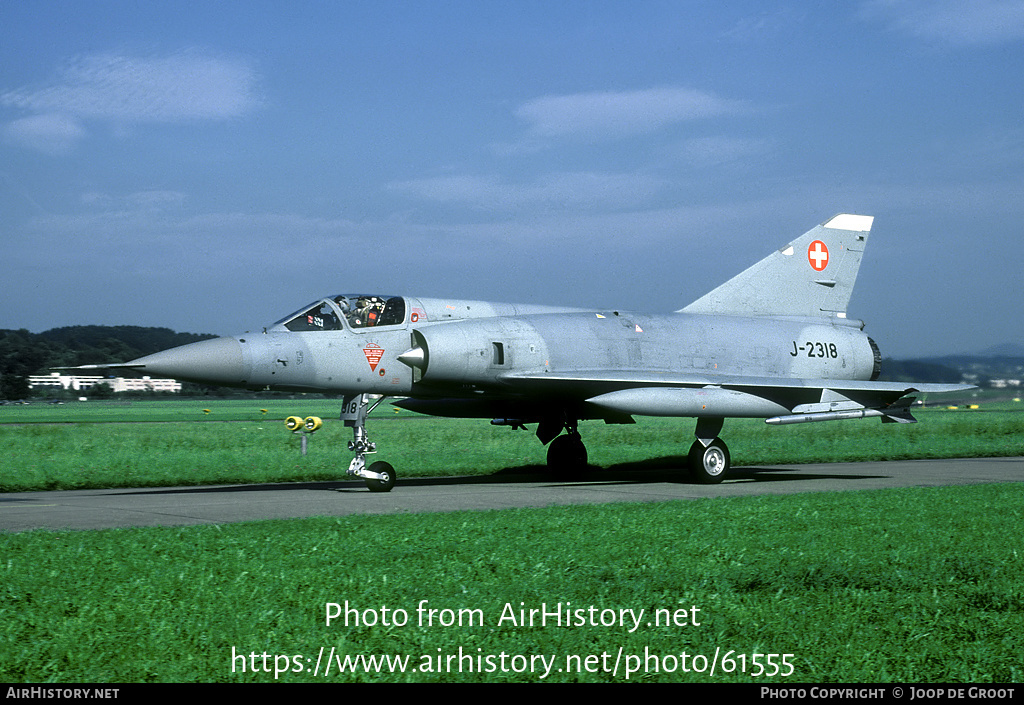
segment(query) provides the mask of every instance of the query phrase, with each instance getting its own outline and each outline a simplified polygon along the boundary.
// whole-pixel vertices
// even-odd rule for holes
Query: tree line
[[[124,362],[173,347],[215,337],[208,334],[179,333],[167,328],[128,326],[67,326],[36,333],[25,330],[0,330],[0,397],[11,401],[30,397],[29,376],[49,374],[54,367],[70,367],[79,365]]]

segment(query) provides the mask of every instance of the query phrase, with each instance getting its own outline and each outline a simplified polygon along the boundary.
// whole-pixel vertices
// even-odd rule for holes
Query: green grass
[[[294,520],[215,526],[0,535],[0,681],[121,682],[156,681],[274,681],[274,654],[289,657],[277,666],[305,670],[280,674],[281,681],[538,681],[539,673],[460,673],[351,674],[314,677],[310,672],[321,647],[347,655],[408,655],[412,666],[450,654],[550,655],[562,669],[567,657],[618,653],[672,656],[733,652],[734,657],[756,653],[793,654],[791,677],[754,678],[739,671],[708,673],[653,672],[631,674],[630,680],[943,683],[1020,682],[1024,677],[1020,659],[1024,630],[1024,565],[1020,542],[1022,515],[1020,485],[1015,484],[477,512]],[[497,623],[506,602],[518,610],[521,602],[528,608],[568,602],[579,608],[646,610],[647,617],[634,633],[617,626],[535,627]],[[325,604],[347,602],[359,611],[406,610],[410,619],[404,626],[325,624]],[[420,626],[415,609],[422,599],[433,609],[479,609],[483,625]],[[651,610],[694,608],[700,626],[647,626]],[[624,681],[626,675],[577,669],[551,673],[549,681]],[[231,652],[269,654],[269,672],[241,672]]]
[[[1024,612],[1020,485],[979,486],[421,515],[329,518],[198,527],[0,534],[0,681],[117,682],[160,681],[273,681],[275,664],[282,680],[326,680],[310,673],[321,647],[341,655],[408,656],[417,673],[331,675],[329,681],[537,681],[539,673],[426,673],[422,661],[464,653],[474,656],[547,655],[563,669],[568,658],[592,656],[591,667],[554,671],[546,680],[624,681],[601,669],[619,653],[655,656],[662,670],[633,673],[629,680],[770,680],[782,682],[1019,682]],[[340,477],[350,458],[345,446],[352,433],[336,420],[337,401],[176,401],[2,408],[3,490],[330,479]],[[997,411],[922,411],[917,425],[881,424],[873,420],[771,428],[756,420],[730,420],[723,431],[738,465],[984,455],[1024,455],[1024,417],[1012,404]],[[371,417],[370,434],[401,476],[487,473],[543,463],[544,450],[533,434],[492,427],[484,420],[430,419],[382,407]],[[594,466],[609,467],[631,463],[679,464],[692,439],[692,420],[641,419],[633,426],[582,425]],[[600,609],[699,609],[700,626],[582,627],[524,626],[497,622],[505,606],[532,608],[560,603]],[[346,602],[366,615],[403,608],[411,617],[406,626],[324,624],[325,604]],[[716,648],[747,659],[748,672],[681,673],[679,656],[713,655]],[[420,600],[437,609],[478,610],[484,625],[420,626],[415,615]],[[328,422],[310,441],[307,457],[281,421],[288,414],[323,416]],[[753,653],[792,654],[792,677],[751,678]],[[231,647],[271,670],[242,672]]]
[[[337,420],[337,400],[279,401],[264,414],[252,400],[198,403],[177,400],[104,407],[87,404],[48,408],[2,407],[4,420],[50,418],[50,423],[0,423],[0,452],[5,469],[0,475],[0,491],[324,480],[342,478],[352,456],[346,447],[353,434]],[[1024,455],[1024,414],[1014,411],[965,411],[921,410],[918,424],[883,424],[873,419],[773,427],[755,419],[727,420],[723,432],[736,466],[892,459]],[[491,426],[486,420],[436,419],[382,407],[371,416],[368,429],[380,452],[371,459],[388,460],[402,477],[489,474],[505,469],[544,465],[545,451],[532,433]],[[692,419],[639,418],[631,425],[580,424],[592,465],[606,468],[629,463],[656,463],[669,467],[681,466],[694,435]],[[307,456],[300,456],[300,438],[283,427],[285,415],[322,415],[326,425],[309,439]],[[117,422],[101,423],[96,419],[110,417]]]
[[[37,402],[26,405],[12,405],[0,407],[0,424],[91,423],[139,422],[250,421],[272,420],[280,422],[286,417],[297,413],[302,416],[316,415],[326,418],[338,418],[342,401],[316,398],[291,399],[272,397],[267,399],[163,398],[156,399],[102,400],[56,404]]]

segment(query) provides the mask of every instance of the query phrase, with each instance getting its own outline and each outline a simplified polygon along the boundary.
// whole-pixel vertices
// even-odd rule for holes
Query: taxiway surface
[[[530,469],[510,470],[487,476],[401,479],[391,493],[370,493],[361,482],[341,481],[161,488],[81,490],[0,494],[0,531],[10,532],[37,529],[94,529],[147,526],[177,526],[305,517],[497,509],[630,501],[644,502],[791,493],[843,491],[1010,482],[1024,482],[1024,458],[1000,458],[902,461],[735,468],[731,479],[720,485],[691,484],[684,472],[677,469],[595,470],[580,481],[560,481]]]

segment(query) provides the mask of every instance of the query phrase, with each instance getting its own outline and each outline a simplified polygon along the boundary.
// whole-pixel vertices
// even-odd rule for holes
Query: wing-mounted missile
[[[813,411],[777,416],[766,419],[766,423],[772,425],[780,425],[866,418],[881,418],[883,423],[916,423],[917,419],[910,414],[910,406],[916,401],[916,397],[904,397],[883,408],[866,408],[862,407],[829,411]]]

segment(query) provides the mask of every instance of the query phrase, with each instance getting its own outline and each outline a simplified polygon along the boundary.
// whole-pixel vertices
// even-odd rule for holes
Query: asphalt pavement
[[[399,468],[398,483],[390,493],[370,493],[360,480],[190,487],[83,490],[0,494],[0,531],[11,532],[39,529],[65,529],[80,530],[148,526],[179,526],[307,517],[499,509],[618,502],[651,502],[807,492],[827,492],[1014,482],[1024,482],[1024,457],[901,461],[734,468],[730,479],[719,485],[692,484],[684,471],[674,468],[595,469],[582,477],[571,481],[552,477],[536,468],[511,469],[487,476],[403,479]]]

